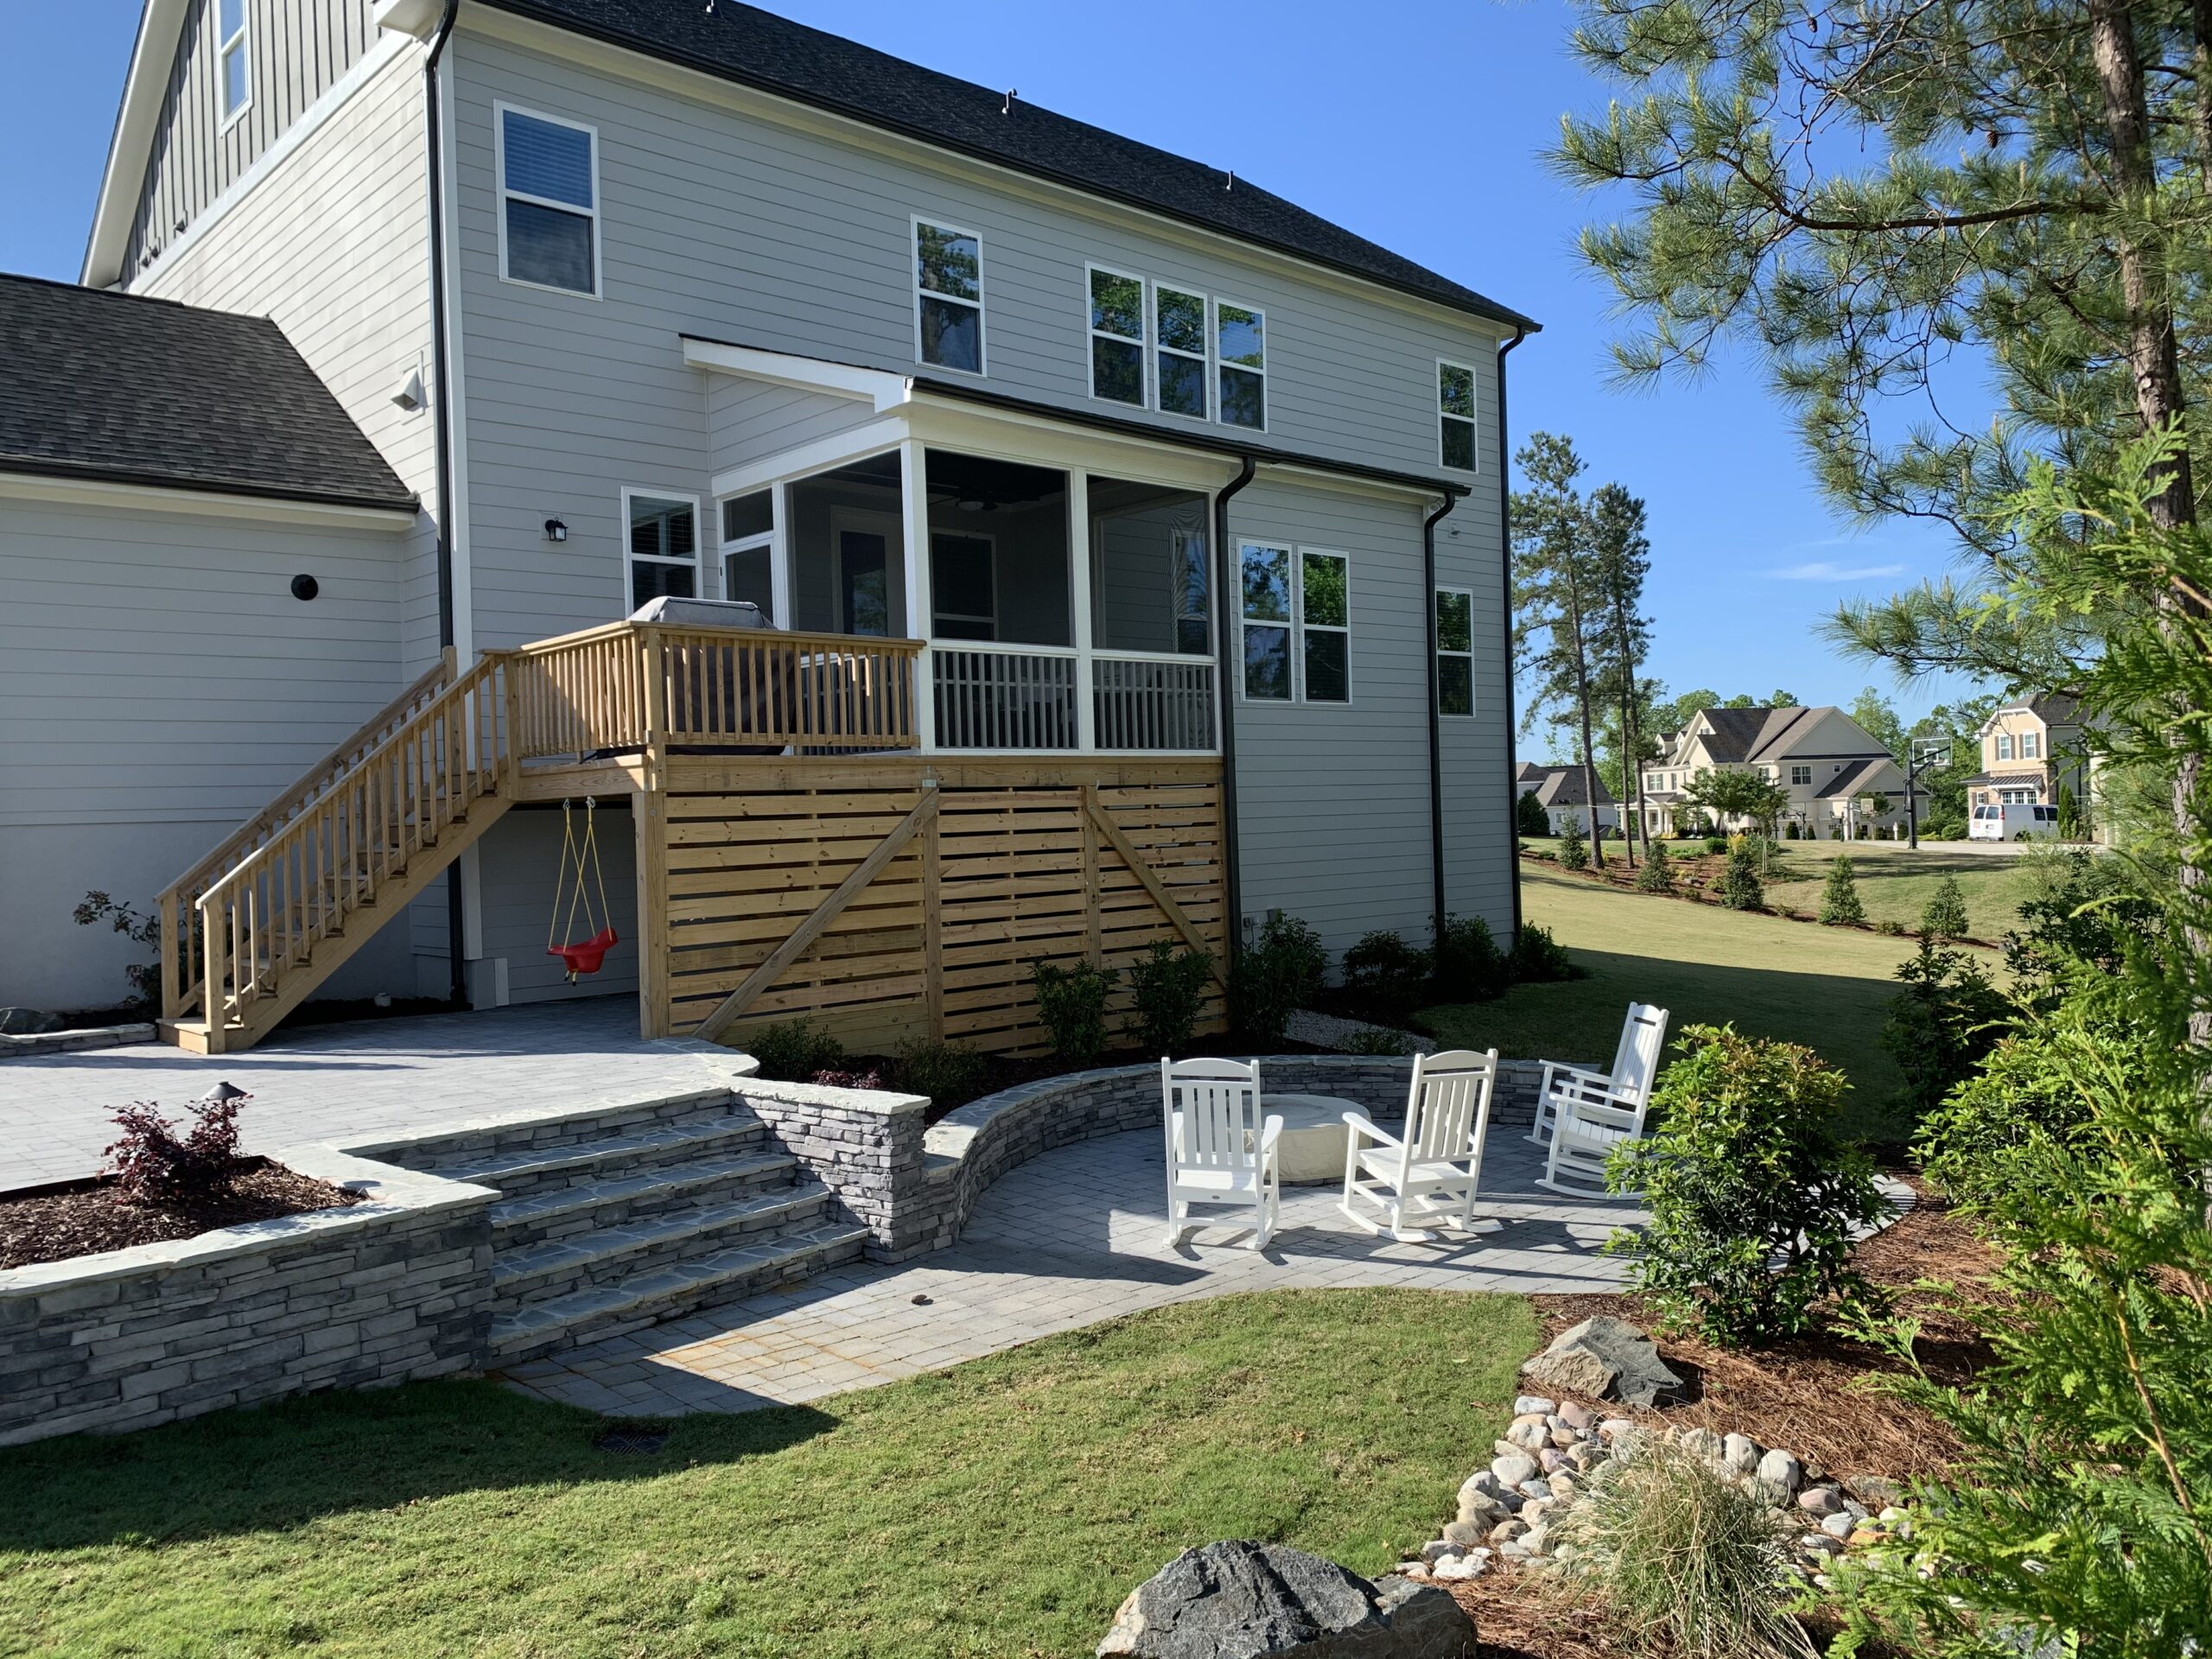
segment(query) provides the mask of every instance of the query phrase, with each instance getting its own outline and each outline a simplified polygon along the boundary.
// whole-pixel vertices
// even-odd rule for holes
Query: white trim
[[[1088,260],[1084,266],[1084,276],[1083,294],[1086,349],[1086,385],[1089,397],[1117,408],[1151,409],[1152,365],[1151,352],[1152,317],[1149,280],[1142,276]],[[1097,274],[1138,284],[1140,334],[1135,339],[1096,327],[1094,317],[1095,302],[1091,283]],[[1096,380],[1096,343],[1102,340],[1118,344],[1136,346],[1139,360],[1139,397],[1135,403],[1101,396]]]
[[[412,528],[420,515],[415,511],[329,504],[169,486],[64,478],[0,471],[0,498],[62,505],[103,506],[331,528],[400,531]]]
[[[427,42],[443,10],[439,0],[377,0],[372,11],[372,20],[380,30],[399,32]]]
[[[224,0],[214,0],[218,36],[215,41],[214,79],[219,121],[219,134],[226,134],[252,109],[254,100],[252,0],[238,0],[238,27],[230,36],[220,36],[220,11]],[[226,60],[234,48],[239,54],[245,70],[245,94],[234,109],[227,105],[228,81]]]
[[[1093,664],[1095,654],[1094,582],[1098,554],[1092,542],[1087,468],[1072,467],[1065,474],[1067,482],[1068,530],[1067,536],[1071,635],[1077,655],[1076,708],[1078,749],[1088,753],[1096,748],[1096,694]]]
[[[925,626],[931,609],[928,561],[920,550],[926,546],[929,528],[928,518],[926,445],[911,437],[899,447],[901,474],[901,537],[906,574],[906,618],[908,637],[924,641],[914,667],[916,736],[918,747],[926,753],[935,746],[935,696],[934,659]]]
[[[1236,431],[1268,432],[1270,416],[1268,357],[1268,328],[1265,308],[1217,295],[1210,297],[1210,353],[1213,360],[1213,397],[1216,423]],[[1262,340],[1261,365],[1255,369],[1247,365],[1232,363],[1222,356],[1220,311],[1224,304],[1248,314],[1258,320]],[[1262,423],[1256,428],[1230,421],[1225,417],[1226,399],[1221,394],[1220,382],[1224,375],[1232,372],[1257,376],[1262,385]]]
[[[1440,674],[1438,705],[1434,712],[1438,719],[1470,720],[1478,716],[1482,707],[1479,685],[1474,672],[1473,631],[1475,611],[1475,593],[1473,588],[1438,582],[1432,590],[1431,598],[1433,625],[1435,630],[1435,654],[1440,661],[1446,658],[1464,659],[1469,664],[1469,707],[1464,714],[1447,712],[1441,706],[1441,679]],[[1465,596],[1468,603],[1468,646],[1464,650],[1446,647],[1442,643],[1441,620],[1436,608],[1438,601],[1446,594]]]
[[[912,395],[912,379],[901,374],[683,336],[681,343],[686,365],[827,395],[872,402],[879,414],[909,402]]]
[[[141,199],[153,140],[166,99],[169,79],[192,0],[147,0],[129,67],[111,142],[108,150],[80,275],[81,284],[99,289],[112,285],[127,275],[121,269]],[[131,157],[126,175],[124,157]]]
[[[1294,647],[1296,700],[1302,704],[1324,708],[1349,708],[1356,702],[1351,656],[1351,555],[1346,550],[1300,544],[1294,551],[1294,612],[1297,619]],[[1338,560],[1344,566],[1345,621],[1340,625],[1310,623],[1306,615],[1305,563],[1308,556]],[[1314,699],[1306,683],[1306,635],[1315,632],[1341,634],[1344,640],[1344,698]]]
[[[605,277],[601,239],[601,189],[600,177],[600,136],[596,125],[496,99],[493,105],[494,190],[498,247],[498,274],[501,283],[597,301],[604,296]],[[508,186],[504,150],[505,118],[510,113],[548,124],[584,133],[588,137],[592,204],[588,209],[573,203],[539,196]],[[593,287],[586,291],[516,276],[510,271],[506,208],[510,200],[589,219]]]
[[[845,432],[833,435],[715,474],[710,480],[710,492],[717,497],[746,494],[778,484],[799,481],[810,476],[897,450],[908,435],[909,423],[894,416]]]
[[[1479,378],[1474,365],[1439,356],[1435,360],[1436,374],[1431,388],[1436,418],[1438,466],[1448,471],[1479,474],[1481,471]],[[1443,372],[1446,368],[1462,371],[1469,376],[1470,413],[1464,416],[1446,412],[1443,405]],[[1446,421],[1465,422],[1469,429],[1472,464],[1464,468],[1446,461],[1443,436]]]
[[[770,584],[768,607],[771,626],[787,628],[791,626],[788,610],[779,599],[785,585],[781,574],[783,529],[780,490],[772,486],[760,490],[715,496],[711,504],[716,536],[718,597],[726,601],[734,598],[728,578],[728,562],[734,555],[764,550],[768,554]],[[726,510],[728,503],[763,493],[769,497],[770,529],[733,538],[726,534]]]
[[[914,362],[923,367],[981,378],[988,376],[988,333],[984,237],[979,232],[931,217],[910,213],[908,264],[914,333]],[[971,239],[976,246],[976,297],[972,300],[924,289],[921,279],[919,231],[925,224],[942,235]],[[970,370],[929,360],[925,355],[921,309],[925,296],[944,303],[972,308],[976,315],[977,368]]]
[[[1155,280],[1151,283],[1152,302],[1147,321],[1154,340],[1152,371],[1156,412],[1173,419],[1207,423],[1212,419],[1213,397],[1212,310],[1210,296],[1201,289]],[[1197,353],[1166,344],[1159,318],[1161,296],[1166,293],[1198,301],[1201,346]],[[1160,359],[1169,355],[1185,361],[1196,360],[1200,365],[1203,408],[1198,413],[1166,408],[1164,399],[1165,378]]]
[[[642,602],[632,589],[632,564],[639,562],[672,566],[690,565],[694,574],[692,597],[704,597],[703,562],[704,544],[700,521],[700,497],[695,493],[677,488],[626,485],[620,486],[620,524],[622,590],[626,597],[625,615],[636,609]],[[631,544],[632,501],[639,497],[650,501],[687,504],[693,518],[693,552],[689,561],[675,556],[633,553]]]

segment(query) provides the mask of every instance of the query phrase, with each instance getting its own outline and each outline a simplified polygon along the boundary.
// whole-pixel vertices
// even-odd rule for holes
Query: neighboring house
[[[1516,796],[1534,795],[1548,817],[1552,835],[1562,835],[1570,823],[1580,827],[1586,836],[1591,833],[1592,820],[1584,770],[1578,765],[1543,765],[1524,762],[1516,770]],[[1617,807],[1601,777],[1597,781],[1596,824],[1604,830],[1618,829],[1620,820]]]
[[[1651,834],[1670,834],[1697,810],[1684,803],[1699,772],[1746,769],[1783,786],[1789,799],[1779,822],[1823,839],[1838,830],[1849,838],[1903,824],[1907,810],[1905,773],[1881,744],[1836,707],[1700,709],[1680,734],[1662,739],[1662,754],[1645,766],[1643,805]],[[1885,809],[1877,813],[1865,797],[1879,797]],[[1728,828],[1749,827],[1732,820]]]
[[[861,1043],[938,1034],[1001,1047],[1033,1041],[1027,962],[1066,950],[1115,963],[1162,933],[1225,947],[1272,909],[1303,915],[1337,948],[1377,925],[1423,934],[1439,912],[1514,920],[1510,691],[1500,502],[1503,356],[1532,321],[1236,176],[726,0],[148,0],[91,234],[86,284],[271,320],[397,477],[362,549],[320,523],[268,537],[266,570],[179,535],[142,560],[89,517],[49,526],[25,556],[35,577],[88,543],[118,588],[153,567],[175,646],[105,659],[111,620],[76,581],[33,580],[9,620],[76,667],[13,710],[33,730],[67,715],[76,761],[49,772],[43,840],[10,835],[9,918],[43,929],[88,886],[175,908],[165,1006],[182,1041],[249,1042],[304,996],[374,989],[500,1002],[637,988],[648,1032],[810,1012]],[[594,797],[618,950],[580,984],[544,949],[565,799]],[[116,942],[0,969],[0,1001],[87,1003],[111,994]],[[757,604],[776,636],[681,623],[614,626],[658,598]],[[180,421],[252,388],[155,382]],[[212,853],[218,834],[324,751],[330,760]],[[266,601],[278,574],[315,575],[326,599]],[[364,781],[404,747],[425,784]],[[93,353],[74,372],[87,386],[137,372]],[[207,676],[232,689],[217,709],[191,703]],[[170,705],[189,733],[148,732]]]
[[[2078,700],[2068,695],[2052,693],[2007,704],[1993,711],[1976,735],[1980,747],[1980,772],[1965,780],[1968,806],[2012,804],[2058,804],[2062,790],[2086,810],[2094,780],[2083,747]]]

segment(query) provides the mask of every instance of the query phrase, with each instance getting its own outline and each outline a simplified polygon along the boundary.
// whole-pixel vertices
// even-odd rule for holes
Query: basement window
[[[599,297],[599,233],[595,130],[590,127],[499,105],[496,111],[497,161],[503,197],[499,232],[500,276],[510,282]]]
[[[247,0],[218,0],[218,52],[223,113],[226,126],[241,116],[251,102],[251,73]]]

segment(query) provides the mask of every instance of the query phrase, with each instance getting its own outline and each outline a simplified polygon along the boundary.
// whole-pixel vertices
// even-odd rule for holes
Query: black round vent
[[[319,584],[315,577],[311,575],[302,574],[295,576],[290,582],[290,592],[295,598],[302,601],[310,601],[318,596]]]

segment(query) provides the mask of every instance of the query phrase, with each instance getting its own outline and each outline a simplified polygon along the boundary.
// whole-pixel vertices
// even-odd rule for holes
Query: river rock
[[[1501,1456],[1491,1462],[1491,1471],[1503,1488],[1517,1489],[1537,1474],[1539,1466],[1535,1459],[1522,1453],[1510,1456]]]
[[[1394,1575],[1373,1583],[1334,1563],[1281,1545],[1230,1540],[1186,1551],[1130,1594],[1095,1653],[1141,1659],[1476,1659],[1474,1625],[1446,1591]]]

